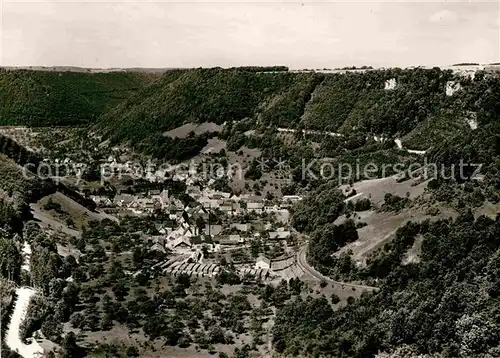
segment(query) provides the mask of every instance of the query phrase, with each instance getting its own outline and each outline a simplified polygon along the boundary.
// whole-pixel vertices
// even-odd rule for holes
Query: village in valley
[[[141,237],[150,244],[150,250],[169,254],[169,260],[158,264],[156,269],[165,274],[179,275],[183,273],[193,277],[214,277],[220,270],[221,262],[232,262],[241,276],[249,276],[262,280],[287,279],[300,276],[303,272],[296,266],[297,242],[297,235],[290,226],[290,207],[303,198],[298,195],[284,195],[279,198],[253,194],[240,194],[214,189],[217,178],[206,180],[202,175],[198,176],[193,170],[187,174],[174,174],[171,179],[185,187],[183,198],[188,198],[189,202],[184,202],[166,189],[152,189],[134,193],[120,193],[111,198],[103,195],[94,195],[90,196],[100,210],[110,213],[118,217],[128,215],[138,216],[146,218],[156,213],[165,219],[151,221],[155,234],[145,234]],[[157,176],[155,180],[162,180]]]

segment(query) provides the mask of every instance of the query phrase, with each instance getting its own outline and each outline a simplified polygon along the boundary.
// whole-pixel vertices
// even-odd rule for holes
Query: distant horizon
[[[340,67],[330,67],[316,68],[312,67],[296,68],[281,64],[269,65],[254,65],[222,66],[208,66],[186,67],[142,67],[138,66],[128,67],[84,67],[69,65],[0,65],[0,68],[17,69],[64,69],[87,70],[101,70],[105,71],[120,70],[146,70],[155,71],[166,70],[164,71],[173,70],[202,69],[212,69],[217,68],[226,69],[254,67],[270,68],[273,67],[285,67],[290,71],[328,71],[363,70],[372,70],[398,68],[404,69],[409,68],[433,68],[435,67],[442,68],[476,66],[500,66],[500,62],[483,63],[475,62],[471,62],[467,63],[458,63],[442,65],[432,65],[418,64],[406,66],[381,66],[363,65],[361,66],[347,65]]]
[[[9,0],[2,3],[2,26],[0,66],[29,67],[59,67],[66,66],[95,69],[122,68],[198,68],[284,65],[292,69],[342,68],[348,66],[399,67],[422,66],[431,67],[471,61],[472,56],[479,64],[500,62],[500,6],[497,1],[437,2],[409,2],[405,0],[386,2],[341,2],[326,0],[311,2],[246,2],[242,1],[222,2],[169,2],[132,2],[128,0],[77,2],[70,1],[20,0]]]

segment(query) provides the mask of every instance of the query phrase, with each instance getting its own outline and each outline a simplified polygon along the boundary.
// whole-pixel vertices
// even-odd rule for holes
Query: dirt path
[[[76,201],[60,192],[55,192],[54,197],[59,199],[64,205],[69,207],[74,212],[81,212],[87,215],[90,219],[95,220],[101,220],[108,219],[117,222],[119,221],[117,217],[113,216],[101,211],[92,211],[87,208]]]
[[[399,139],[395,139],[394,141],[396,144],[399,150],[404,150],[408,152],[408,153],[421,155],[425,155],[427,151],[407,149],[405,148],[404,147],[401,140]]]
[[[20,336],[20,328],[21,324],[25,318],[31,298],[37,293],[34,289],[27,287],[23,287],[16,290],[17,299],[15,305],[6,335],[6,344],[12,351],[16,352],[25,358],[43,357],[44,350],[36,340],[32,339],[31,344],[24,344]]]
[[[22,264],[21,269],[30,272],[30,260],[32,252],[31,246],[26,240],[23,245],[22,252],[23,256],[23,260]]]
[[[324,131],[306,130],[302,130],[302,133],[305,134],[322,135],[326,135],[334,137],[343,137],[344,135],[340,133]],[[297,130],[296,129],[286,128],[277,128],[278,132],[293,133],[297,132]]]
[[[344,200],[344,203],[346,203],[358,198],[364,195],[362,192],[360,193],[358,193]]]

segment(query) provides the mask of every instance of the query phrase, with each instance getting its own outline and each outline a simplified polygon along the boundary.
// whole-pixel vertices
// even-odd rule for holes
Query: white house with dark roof
[[[167,246],[174,249],[191,249],[192,247],[192,245],[188,238],[184,237],[179,237],[171,242],[167,243]]]
[[[262,255],[257,258],[255,266],[255,269],[270,269],[271,267],[271,260]]]

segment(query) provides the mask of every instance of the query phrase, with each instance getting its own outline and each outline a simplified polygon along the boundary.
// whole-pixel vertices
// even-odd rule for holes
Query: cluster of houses
[[[243,247],[248,246],[252,240],[261,239],[273,241],[286,240],[293,235],[286,225],[278,227],[273,223],[260,223],[258,219],[248,222],[225,222],[221,224],[213,224],[209,223],[209,212],[203,207],[190,209],[189,207],[180,214],[170,214],[171,221],[160,223],[156,223],[155,226],[158,235],[147,236],[153,245],[152,249],[167,252],[167,249],[175,252],[179,254],[186,254],[190,252],[197,251],[206,250],[210,252],[217,252],[237,249]]]
[[[268,213],[276,213],[279,218],[284,222],[288,221],[289,212],[288,209],[290,205],[297,201],[301,200],[300,196],[295,195],[283,196],[281,203],[266,202],[262,196],[250,195],[248,194],[236,195],[226,192],[209,189],[201,190],[199,186],[187,186],[186,194],[193,198],[203,207],[209,209],[216,209],[228,215],[234,216],[248,212],[253,212],[257,214]],[[100,207],[112,207],[126,209],[138,215],[152,213],[158,210],[168,212],[185,209],[182,201],[170,195],[167,189],[162,191],[158,190],[151,190],[146,193],[130,194],[125,193],[116,195],[113,200],[106,196],[102,196],[92,195],[90,198]]]
[[[262,196],[247,194],[236,195],[232,193],[213,189],[214,180],[210,180],[206,183],[202,184],[191,177],[176,178],[183,181],[186,185],[185,193],[193,200],[188,204],[183,203],[178,197],[171,195],[168,190],[149,190],[148,192],[132,194],[120,193],[112,199],[102,196],[91,196],[92,200],[100,207],[113,208],[118,211],[135,215],[148,215],[154,213],[162,212],[164,220],[154,223],[155,229],[155,235],[146,235],[152,244],[151,249],[164,252],[173,251],[179,254],[187,254],[206,250],[214,252],[237,249],[242,247],[249,246],[251,241],[256,239],[276,241],[289,239],[292,235],[289,228],[290,206],[303,198],[297,195],[284,196],[279,200],[267,200]]]
[[[145,193],[133,194],[124,193],[116,195],[113,200],[105,196],[91,196],[90,198],[100,207],[112,207],[128,211],[136,215],[149,214],[159,210],[166,212],[182,210],[184,207],[183,203],[178,199],[169,196],[168,190],[150,190],[146,195]]]
[[[201,249],[215,251],[233,250],[248,245],[253,239],[274,240],[288,240],[291,236],[291,232],[288,228],[290,214],[288,207],[294,202],[302,199],[298,196],[284,197],[281,202],[268,203],[263,197],[248,195],[234,195],[230,193],[209,189],[202,190],[197,186],[187,186],[186,193],[195,200],[196,205],[184,205],[179,200],[169,196],[166,190],[159,193],[151,192],[146,198],[138,199],[120,195],[115,200],[116,205],[127,208],[137,213],[147,213],[152,212],[150,208],[158,209],[168,213],[168,220],[155,223],[156,235],[149,237],[153,244],[153,249],[164,251],[168,250],[183,253]],[[247,214],[251,214],[253,219],[249,220]]]

